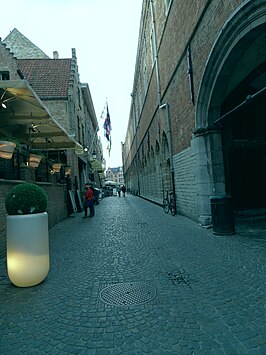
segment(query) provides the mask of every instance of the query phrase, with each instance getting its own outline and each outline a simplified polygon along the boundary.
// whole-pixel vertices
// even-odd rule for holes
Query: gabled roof
[[[6,47],[10,49],[14,54],[15,57],[19,59],[32,58],[38,59],[50,58],[44,52],[35,45],[15,28],[10,32],[10,33],[3,41],[6,45]]]
[[[22,73],[24,77],[30,84],[34,90],[41,99],[56,98],[66,98],[68,95],[69,83],[70,75],[71,59],[18,59],[17,61],[18,67]]]
[[[122,172],[122,167],[116,167],[114,168],[109,168],[108,167],[107,172],[111,172],[110,171],[114,174],[119,174],[117,173]]]

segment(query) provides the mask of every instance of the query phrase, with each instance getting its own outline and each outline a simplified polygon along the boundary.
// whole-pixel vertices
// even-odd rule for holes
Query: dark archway
[[[265,115],[265,92],[249,101],[250,96],[255,94],[265,87],[266,35],[266,3],[258,0],[245,2],[224,25],[210,53],[201,82],[196,111],[196,129],[193,144],[197,164],[196,169],[198,198],[199,224],[207,224],[210,220],[210,195],[229,193],[233,195],[234,205],[237,209],[244,209],[264,207],[265,195],[262,178],[265,182]],[[261,195],[259,199],[252,196],[260,191]]]
[[[226,192],[233,197],[235,208],[240,209],[266,208],[266,202],[266,106],[265,93],[263,89],[266,85],[266,61],[248,75],[228,96],[224,102],[222,108],[222,113],[230,112],[222,124],[222,139],[223,145]],[[262,92],[259,96],[255,94]]]

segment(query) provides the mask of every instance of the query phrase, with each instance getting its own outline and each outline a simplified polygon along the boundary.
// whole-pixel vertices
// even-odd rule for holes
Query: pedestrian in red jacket
[[[83,218],[87,218],[87,210],[89,207],[90,213],[89,217],[93,217],[95,215],[94,200],[94,195],[93,191],[92,184],[86,184],[85,187],[85,199],[84,210],[84,214]]]

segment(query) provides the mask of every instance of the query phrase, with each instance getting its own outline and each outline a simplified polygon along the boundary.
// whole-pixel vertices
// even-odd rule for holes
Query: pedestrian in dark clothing
[[[123,197],[125,197],[125,193],[126,189],[124,185],[123,185],[121,189],[123,194]]]

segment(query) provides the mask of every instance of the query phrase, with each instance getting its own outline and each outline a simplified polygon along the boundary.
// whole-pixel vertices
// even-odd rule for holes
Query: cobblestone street
[[[265,281],[266,239],[253,237],[252,230],[244,228],[237,230],[237,235],[219,236],[213,234],[211,229],[202,229],[197,223],[179,215],[173,217],[164,213],[162,208],[132,195],[124,197],[107,197],[96,206],[95,218],[83,219],[81,212],[50,229],[50,253],[51,269],[45,281],[40,285],[29,288],[18,288],[12,285],[5,276],[5,265],[1,263],[0,355],[33,354],[133,354],[266,354],[266,304]]]

